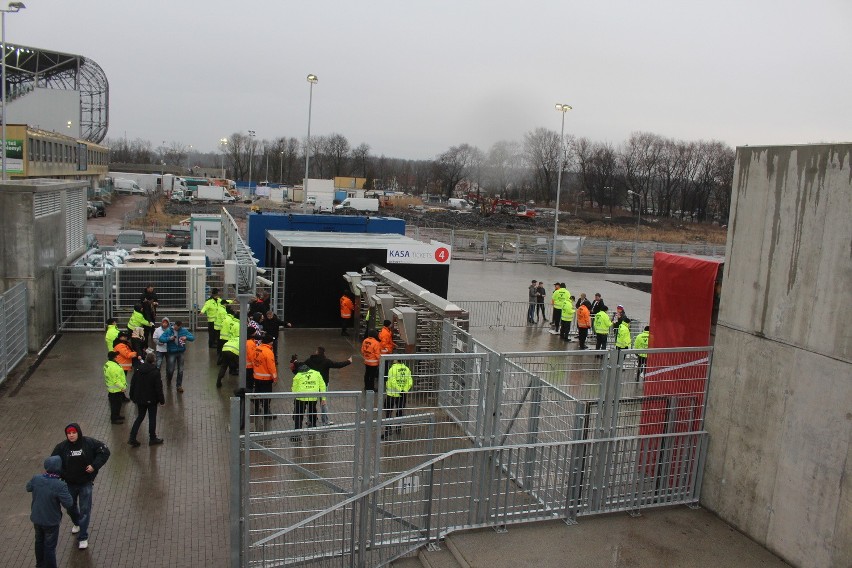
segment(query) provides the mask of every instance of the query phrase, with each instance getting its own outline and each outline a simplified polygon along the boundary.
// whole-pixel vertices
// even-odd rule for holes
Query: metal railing
[[[29,347],[28,342],[28,304],[26,283],[20,282],[0,295],[0,384],[4,381],[17,364],[27,355]]]
[[[453,530],[553,518],[575,519],[579,515],[698,501],[705,440],[703,420],[711,353],[708,348],[642,350],[497,353],[457,326],[444,322],[440,340],[445,352],[392,355],[412,370],[414,388],[391,405],[380,380],[378,392],[325,392],[329,424],[323,424],[320,402],[302,416],[293,393],[247,394],[244,402],[245,434],[239,436],[240,424],[233,424],[232,457],[241,483],[232,485],[234,566],[279,566],[295,564],[379,566]],[[383,356],[380,368],[391,358]]]
[[[655,251],[721,257],[725,256],[725,245],[716,245],[708,243],[661,243],[650,241],[620,241],[592,239],[584,237],[559,237],[557,241],[556,265],[586,268],[621,269],[652,269]],[[419,227],[407,225],[406,236],[427,242],[434,239],[451,245],[454,259],[463,260],[480,260],[545,264],[551,264],[553,236],[547,236],[442,228]]]
[[[290,526],[276,531],[251,543],[252,555],[246,566],[332,565],[365,567],[382,566],[428,543],[435,542],[454,531],[557,519],[573,522],[580,516],[699,502],[696,481],[700,475],[700,462],[707,445],[707,432],[518,445],[453,450],[388,479],[375,486]],[[605,475],[615,464],[632,464],[613,475]],[[649,447],[660,449],[653,462],[645,458]],[[536,459],[534,476],[521,473],[529,470],[531,455]],[[599,476],[606,476],[605,485],[596,486]]]

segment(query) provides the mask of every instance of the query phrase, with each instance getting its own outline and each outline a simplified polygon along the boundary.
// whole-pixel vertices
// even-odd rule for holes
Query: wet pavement
[[[0,527],[5,538],[2,566],[33,566],[33,529],[29,521],[30,497],[23,488],[32,475],[41,472],[43,460],[64,437],[63,429],[70,422],[79,422],[85,435],[105,441],[113,454],[96,479],[88,550],[77,550],[68,518],[63,518],[57,552],[60,567],[139,567],[227,566],[229,557],[228,500],[229,399],[235,386],[235,377],[228,377],[222,389],[215,388],[215,356],[207,349],[206,332],[200,332],[188,349],[183,395],[170,385],[158,418],[158,433],[166,442],[161,446],[146,445],[147,423],[143,423],[139,438],[143,446],[134,449],[126,444],[135,409],[125,405],[126,424],[111,425],[102,374],[105,352],[102,333],[67,333],[60,337],[30,377],[13,376],[0,387],[0,463]],[[619,300],[640,319],[650,308],[650,295],[606,282],[607,275],[574,273],[541,266],[456,261],[451,271],[450,298],[525,301],[530,278],[566,281],[572,293],[601,291],[612,308]],[[331,359],[342,360],[353,354],[354,364],[331,373],[332,390],[361,390],[363,371],[357,340],[340,336],[336,330],[289,329],[284,331],[279,356],[283,368],[293,352],[304,358],[322,344]],[[544,328],[518,327],[473,331],[488,344],[502,350],[565,349]],[[731,530],[715,517],[685,515],[683,522],[712,522]],[[289,372],[285,367],[274,390],[290,389]],[[744,544],[764,550],[740,534]],[[661,564],[628,564],[636,567]],[[603,534],[607,524],[598,524]]]

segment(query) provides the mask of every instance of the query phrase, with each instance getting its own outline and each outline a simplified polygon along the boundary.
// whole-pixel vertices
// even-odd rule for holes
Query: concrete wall
[[[83,246],[73,250],[67,250],[66,231],[68,216],[66,193],[69,189],[84,188],[83,196],[88,182],[70,182],[44,179],[36,180],[0,182],[0,292],[4,291],[21,281],[27,282],[29,310],[28,317],[29,322],[28,337],[30,351],[37,351],[55,333],[57,326],[55,314],[56,308],[55,267],[69,263],[85,251],[85,207],[83,211]],[[34,196],[38,193],[57,194],[59,209],[57,213],[36,219],[34,215]]]
[[[797,567],[852,566],[852,373],[852,326],[847,315],[852,306],[852,144],[738,148],[725,271],[706,421],[710,442],[701,503]]]

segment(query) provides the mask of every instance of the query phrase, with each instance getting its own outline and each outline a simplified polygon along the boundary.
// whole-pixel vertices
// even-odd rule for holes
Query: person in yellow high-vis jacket
[[[406,404],[407,394],[411,389],[413,385],[413,381],[411,372],[408,366],[396,359],[388,371],[385,386],[384,410],[386,419],[391,418],[395,408],[397,418],[402,417]],[[390,428],[388,425],[382,438],[386,435],[390,433]],[[397,432],[401,431],[401,425],[398,424],[395,429]]]

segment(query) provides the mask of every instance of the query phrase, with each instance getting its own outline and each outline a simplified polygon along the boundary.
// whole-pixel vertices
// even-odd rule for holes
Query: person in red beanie
[[[79,516],[77,522],[70,531],[78,537],[78,548],[82,550],[88,548],[88,529],[91,518],[93,483],[99,471],[106,463],[110,455],[110,451],[104,443],[93,438],[83,436],[80,426],[76,423],[69,423],[65,429],[66,440],[56,445],[51,455],[58,456],[62,462],[62,478],[66,483]]]

